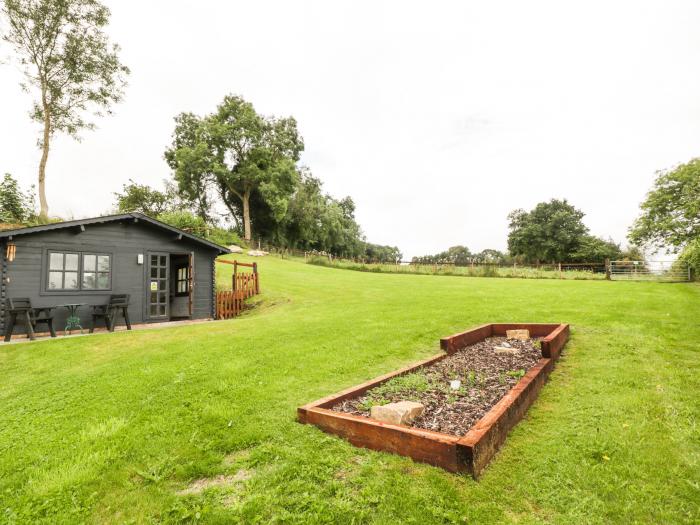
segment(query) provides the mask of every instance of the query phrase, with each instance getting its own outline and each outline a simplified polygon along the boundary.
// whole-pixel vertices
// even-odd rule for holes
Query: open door
[[[148,259],[149,266],[148,271],[148,284],[146,292],[148,299],[148,317],[151,319],[167,319],[169,316],[169,255],[165,253],[156,253],[150,252]]]

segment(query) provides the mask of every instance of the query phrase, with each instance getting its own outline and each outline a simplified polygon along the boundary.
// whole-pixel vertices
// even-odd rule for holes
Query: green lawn
[[[700,285],[680,284],[505,279],[376,274],[324,268],[269,257],[259,261],[264,301],[256,310],[231,321],[1,346],[0,356],[0,523],[135,523],[200,521],[208,523],[611,523],[697,523],[700,519]],[[527,417],[514,430],[479,482],[401,457],[358,449],[342,440],[295,422],[295,407],[437,352],[439,337],[482,323],[499,321],[568,322],[574,327],[566,352]],[[231,482],[198,493],[178,494],[194,480],[232,474]]]

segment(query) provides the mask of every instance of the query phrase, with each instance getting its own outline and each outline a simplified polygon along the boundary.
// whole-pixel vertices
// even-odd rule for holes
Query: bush
[[[683,250],[679,258],[682,261],[687,263],[692,270],[695,279],[700,279],[700,238],[698,238],[688,244]]]
[[[209,229],[208,235],[206,237],[210,241],[223,246],[229,246],[233,244],[240,246],[245,246],[237,232],[217,227],[214,227]]]
[[[207,232],[207,223],[201,218],[188,211],[172,211],[160,214],[157,219],[169,225],[173,226],[189,233],[203,237],[205,237]]]

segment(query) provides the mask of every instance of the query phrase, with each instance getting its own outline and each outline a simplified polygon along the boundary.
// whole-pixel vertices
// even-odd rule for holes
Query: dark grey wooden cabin
[[[0,294],[0,331],[4,334],[7,323],[7,298],[30,297],[33,307],[56,306],[71,303],[84,303],[79,311],[83,327],[89,327],[92,305],[106,304],[111,294],[130,294],[129,313],[132,323],[159,322],[173,320],[215,318],[215,258],[230,251],[223,247],[158,221],[140,213],[128,213],[81,220],[76,220],[0,232],[0,243],[2,260]],[[67,308],[55,308],[54,312],[56,329],[63,329],[68,312]],[[24,330],[24,325],[15,326],[15,334]]]

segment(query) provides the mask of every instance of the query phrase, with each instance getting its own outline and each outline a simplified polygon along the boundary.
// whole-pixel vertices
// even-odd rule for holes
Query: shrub
[[[698,238],[686,245],[681,254],[679,259],[689,265],[693,273],[695,279],[700,279],[700,238]]]
[[[210,228],[206,236],[208,240],[223,246],[228,246],[233,244],[241,246],[244,244],[237,232],[227,229],[216,227]]]

